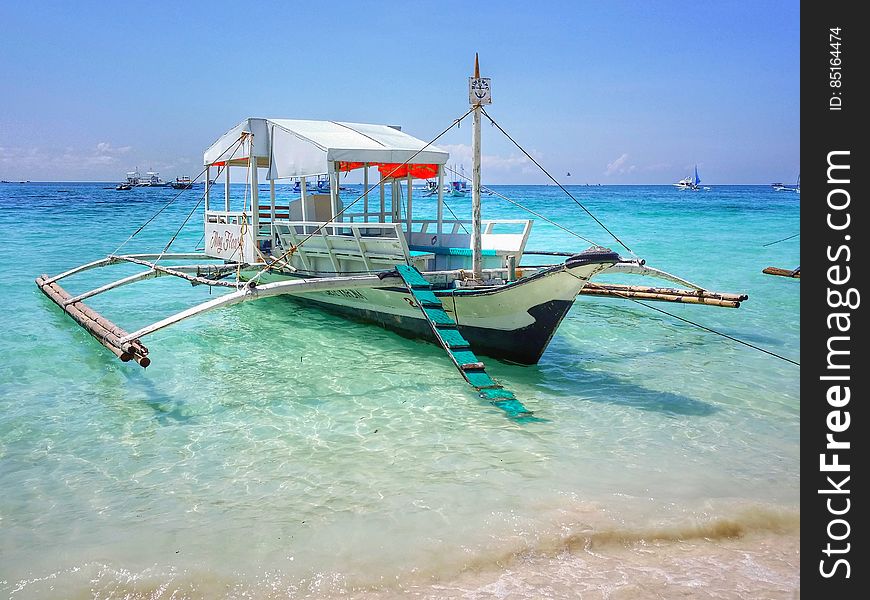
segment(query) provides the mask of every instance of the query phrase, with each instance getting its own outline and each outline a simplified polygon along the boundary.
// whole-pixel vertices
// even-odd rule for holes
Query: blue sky
[[[247,116],[324,119],[393,124],[426,141],[467,110],[467,82],[475,51],[480,53],[482,75],[492,78],[493,104],[488,112],[554,174],[569,183],[670,183],[689,174],[695,163],[705,184],[792,182],[799,173],[799,3],[795,1],[691,2],[379,2],[117,2],[0,2],[0,175],[2,179],[114,181],[133,168],[158,170],[165,179],[199,173],[203,150],[217,137]],[[542,183],[546,181],[494,128],[483,127],[484,183]],[[470,122],[439,143],[469,168]]]

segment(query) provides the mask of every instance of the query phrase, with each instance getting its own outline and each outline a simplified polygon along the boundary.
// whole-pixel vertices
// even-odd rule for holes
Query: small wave
[[[740,538],[753,533],[765,533],[786,534],[798,532],[800,524],[799,513],[764,509],[750,509],[732,518],[715,518],[702,523],[679,524],[639,530],[617,529],[576,533],[566,537],[555,549],[566,549],[573,551],[592,549],[617,544],[625,546],[635,544],[665,542],[677,542],[697,540],[706,540],[710,541]]]

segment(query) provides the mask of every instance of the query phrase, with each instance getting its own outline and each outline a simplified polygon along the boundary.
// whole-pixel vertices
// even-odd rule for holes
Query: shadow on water
[[[550,365],[525,367],[515,367],[522,370],[522,379],[516,378],[524,384],[537,387],[556,398],[574,402],[591,402],[624,406],[635,409],[659,413],[669,416],[688,416],[703,417],[712,415],[721,410],[713,404],[675,392],[652,389],[603,371],[590,371],[577,363],[555,367]]]
[[[107,369],[112,372],[114,383],[106,383],[120,394],[119,400],[125,402],[133,396],[141,398],[145,405],[153,410],[155,420],[162,425],[185,423],[192,421],[197,416],[185,412],[186,404],[182,399],[173,397],[158,389],[150,378],[146,376],[141,367],[129,368],[136,363],[123,364],[112,354],[104,348],[83,329],[79,327],[57,309],[51,312],[51,321],[60,330],[68,333],[74,344],[68,345],[72,347],[81,344],[81,348],[84,353],[84,365],[96,373],[102,372],[105,377]],[[54,308],[53,303],[45,299]]]
[[[500,384],[516,392],[519,385],[540,389],[550,396],[575,402],[595,402],[625,406],[641,410],[656,412],[671,416],[709,416],[721,410],[713,404],[674,392],[651,389],[606,372],[586,370],[581,364],[539,365],[527,366],[512,364],[481,355],[488,365],[497,365],[496,369],[488,369]],[[413,340],[395,334],[406,346],[407,351],[415,363],[419,364],[428,360],[447,360],[437,346],[421,340]],[[457,372],[457,381],[462,384],[461,377]],[[670,352],[666,348],[655,352]]]
[[[651,389],[604,371],[587,369],[583,364],[600,362],[604,357],[590,356],[586,350],[582,362],[575,359],[529,366],[514,365],[481,355],[488,365],[492,365],[492,374],[502,385],[517,392],[517,385],[538,390],[551,397],[550,402],[592,402],[624,406],[640,410],[656,412],[669,416],[708,416],[720,410],[712,404],[677,393]],[[195,419],[184,399],[165,393],[151,379],[138,369],[119,368],[117,372],[124,381],[119,387],[126,390],[128,398],[132,395],[154,412],[154,419],[161,425],[186,424]],[[370,327],[379,332],[373,338],[390,337],[392,342],[399,345],[411,364],[423,365],[429,361],[448,361],[441,349],[435,345],[419,339],[410,339],[374,325],[354,323],[345,334],[359,337],[359,343],[364,343],[362,333]],[[88,340],[88,350],[99,367],[115,364],[117,359],[106,351],[84,331],[68,321],[68,317],[56,310],[50,312],[52,322],[67,331],[77,340]],[[348,328],[347,321],[319,309],[310,307],[301,310],[316,313],[313,325],[337,325],[337,329]],[[250,319],[257,320],[264,316],[257,311],[240,311],[237,316],[244,322]],[[647,351],[620,355],[620,360],[628,360],[651,354]],[[277,321],[292,320],[296,310],[289,314],[271,314]],[[221,370],[209,356],[204,366],[205,371]],[[668,353],[676,350],[666,347],[651,351],[658,353]],[[455,384],[445,382],[446,385],[465,385],[457,372]],[[365,362],[366,354],[360,353],[360,360]],[[486,400],[480,399],[481,404],[489,404]]]
[[[123,369],[120,372],[128,384],[128,388],[138,389],[142,393],[141,402],[154,411],[154,420],[159,424],[164,426],[176,424],[186,424],[192,422],[197,416],[186,412],[187,404],[183,399],[171,396],[159,390],[150,379],[140,372]]]

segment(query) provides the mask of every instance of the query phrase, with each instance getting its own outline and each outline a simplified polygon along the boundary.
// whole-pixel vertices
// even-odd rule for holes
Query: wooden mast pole
[[[481,161],[481,104],[475,90],[476,85],[480,80],[478,57],[477,52],[475,56],[474,75],[470,80],[469,93],[469,100],[473,107],[472,148],[472,274],[475,281],[482,281],[481,207],[480,193]]]

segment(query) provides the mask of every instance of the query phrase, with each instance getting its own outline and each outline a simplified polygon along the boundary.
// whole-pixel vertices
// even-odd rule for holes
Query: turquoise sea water
[[[791,597],[799,587],[799,368],[625,300],[579,297],[538,366],[521,367],[488,360],[488,369],[544,421],[519,424],[474,396],[438,347],[274,298],[206,314],[146,338],[153,364],[146,370],[120,362],[39,293],[32,280],[41,273],[54,274],[109,254],[177,192],[166,188],[115,191],[104,184],[38,183],[0,185],[0,277],[5,313],[0,342],[0,595],[18,598],[391,597],[410,592],[426,598],[651,597]],[[798,239],[767,247],[762,244],[798,233],[800,196],[760,186],[716,186],[705,192],[679,192],[668,186],[574,187],[572,192],[649,264],[718,291],[747,292],[751,298],[736,310],[659,303],[655,306],[799,361],[799,281],[761,274],[766,266],[799,266]],[[163,278],[112,291],[89,304],[129,331],[208,298],[209,290]],[[498,191],[601,244],[622,250],[572,202],[553,186],[499,186]],[[123,250],[160,251],[194,205],[201,190],[189,190]],[[543,222],[536,222],[528,249],[580,250],[589,245]],[[73,294],[137,271],[119,265],[62,282]],[[484,198],[484,218],[524,218],[526,213],[494,197]],[[190,252],[200,243],[202,219],[198,212],[171,249]],[[470,214],[470,199],[449,202],[459,215]],[[422,217],[432,203],[414,198]]]

